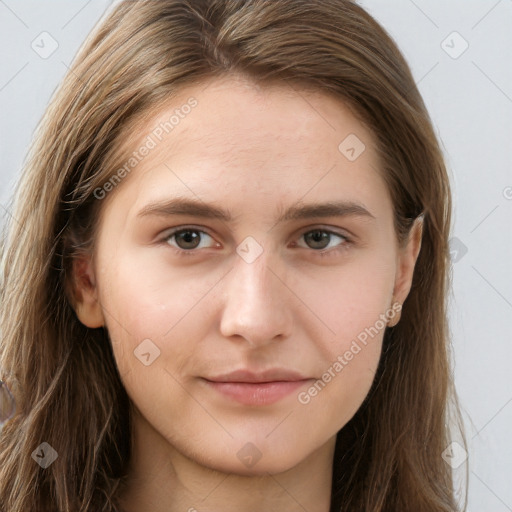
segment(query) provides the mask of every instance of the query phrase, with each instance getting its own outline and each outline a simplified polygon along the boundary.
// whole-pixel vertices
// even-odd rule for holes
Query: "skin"
[[[134,408],[133,445],[129,485],[123,497],[126,512],[195,510],[206,511],[329,511],[333,455],[337,432],[354,416],[370,389],[381,354],[383,328],[306,404],[298,400],[350,347],[353,340],[396,303],[402,304],[409,292],[421,241],[421,224],[415,224],[406,247],[399,249],[393,227],[392,201],[381,176],[373,136],[341,101],[325,94],[293,88],[286,84],[261,87],[234,75],[188,88],[164,105],[129,140],[133,152],[156,126],[194,95],[199,103],[103,201],[96,252],[76,265],[80,299],[76,309],[80,322],[89,327],[107,326],[118,367]],[[271,405],[243,405],[206,386],[203,379],[245,367],[256,372],[275,367],[294,370],[311,380]],[[232,221],[181,215],[136,217],[149,203],[179,195],[223,207],[233,215]],[[361,203],[373,216],[329,216],[277,222],[281,213],[294,205],[343,200]],[[355,134],[367,147],[355,161],[348,160],[337,147],[350,134]],[[133,352],[147,338],[159,348],[161,355],[146,367]],[[250,264],[237,253],[236,248],[250,235],[264,251]],[[168,235],[172,228],[191,226],[199,247],[186,250],[195,244]],[[335,233],[316,242],[305,235],[320,228]],[[262,457],[250,467],[237,454],[247,454]],[[398,323],[399,313],[388,324]]]

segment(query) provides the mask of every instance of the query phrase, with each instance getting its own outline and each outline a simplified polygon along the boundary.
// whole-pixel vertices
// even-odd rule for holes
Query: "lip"
[[[225,396],[242,404],[256,406],[269,405],[275,403],[294,392],[300,387],[314,379],[302,375],[294,371],[283,369],[273,369],[262,372],[255,373],[247,370],[239,370],[223,375],[205,378],[203,379],[209,387],[215,390]]]
[[[243,369],[238,370],[225,374],[213,377],[208,377],[205,379],[214,382],[226,382],[249,383],[264,383],[280,381],[286,381],[290,382],[304,380],[308,380],[309,378],[297,372],[286,369],[276,368],[258,372],[254,372]]]

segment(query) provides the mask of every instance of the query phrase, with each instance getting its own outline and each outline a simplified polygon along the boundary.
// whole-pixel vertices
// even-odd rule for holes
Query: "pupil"
[[[327,246],[329,241],[329,233],[317,230],[318,231],[313,231],[307,235],[312,241],[315,248],[323,248]],[[318,247],[318,244],[320,244],[320,247]]]
[[[183,247],[186,248],[193,248],[197,247],[199,241],[199,237],[197,233],[192,231],[185,231],[179,234],[178,235],[177,240],[181,240],[185,242],[185,244],[192,244],[192,247]]]

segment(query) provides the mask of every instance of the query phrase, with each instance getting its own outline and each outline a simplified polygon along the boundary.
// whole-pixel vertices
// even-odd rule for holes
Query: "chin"
[[[251,466],[246,466],[238,460],[234,461],[230,458],[230,461],[220,461],[212,463],[208,467],[216,471],[228,474],[232,474],[240,476],[255,477],[280,474],[291,469],[301,461],[276,460],[276,457],[263,457]]]
[[[187,449],[182,451],[188,458],[209,469],[223,473],[244,476],[262,476],[282,473],[291,469],[307,458],[307,452],[301,459],[296,446],[285,446],[281,443],[281,447],[269,445],[258,447],[251,443],[241,443],[237,440],[232,443],[217,445],[217,450],[213,450],[209,447],[205,447],[201,450],[197,449],[187,454]]]

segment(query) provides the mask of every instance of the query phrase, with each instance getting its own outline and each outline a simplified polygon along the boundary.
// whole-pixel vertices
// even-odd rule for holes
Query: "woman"
[[[451,210],[450,188],[443,159],[431,122],[405,60],[386,32],[359,6],[348,0],[202,0],[122,1],[89,36],[43,118],[20,182],[3,254],[1,369],[17,408],[5,423],[0,440],[0,507],[6,511],[172,511],[177,510],[456,511],[451,471],[441,455],[449,445],[449,403],[456,403],[448,356],[449,341],[446,316]]]

